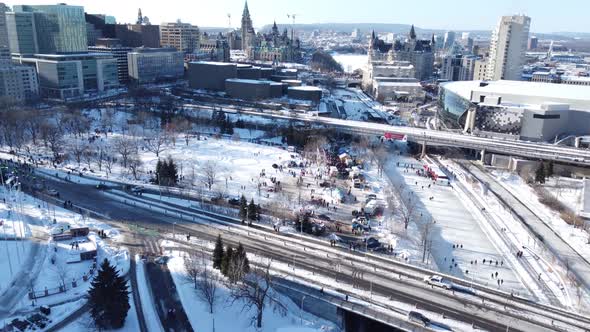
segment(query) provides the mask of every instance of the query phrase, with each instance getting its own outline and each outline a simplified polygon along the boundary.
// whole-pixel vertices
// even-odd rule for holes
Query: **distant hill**
[[[364,33],[368,33],[373,30],[379,33],[407,34],[412,26],[408,24],[382,23],[317,23],[315,24],[296,24],[295,29],[299,31],[328,30],[343,33],[351,33],[353,29],[358,28]],[[531,34],[541,39],[567,40],[576,39],[590,39],[590,33],[570,32],[536,33],[531,31]],[[415,26],[416,34],[424,36],[435,34],[442,35],[447,31],[443,29],[435,29],[423,28]],[[459,32],[469,32],[474,36],[482,38],[489,38],[491,34],[491,30],[462,30],[458,29],[453,31]],[[201,31],[212,33],[225,32],[229,30],[227,27],[200,27]],[[291,24],[277,24],[280,32],[286,28],[290,30],[292,26]],[[271,23],[260,28],[261,31],[269,32],[272,26]]]

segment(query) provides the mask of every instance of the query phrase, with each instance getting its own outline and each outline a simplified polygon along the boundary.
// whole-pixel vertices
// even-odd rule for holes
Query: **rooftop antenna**
[[[231,13],[227,13],[228,22],[228,26],[231,31]]]

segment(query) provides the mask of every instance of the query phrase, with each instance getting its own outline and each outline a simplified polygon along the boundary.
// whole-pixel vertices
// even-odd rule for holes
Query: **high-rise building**
[[[149,83],[165,80],[171,80],[181,78],[184,74],[184,54],[172,48],[160,48],[156,49],[142,48],[137,48],[128,54],[129,78],[138,84]]]
[[[457,55],[448,55],[443,57],[441,64],[441,78],[450,81],[460,81],[473,80],[475,73],[475,66],[477,61],[480,60],[480,57],[471,55],[465,55],[459,54]]]
[[[449,49],[455,42],[456,37],[456,33],[453,31],[447,31],[445,34],[444,39],[443,49]]]
[[[27,66],[16,65],[12,63],[9,48],[5,46],[0,46],[0,97],[8,98],[17,103],[34,100],[38,97],[38,82],[35,68]]]
[[[119,81],[122,85],[129,83],[128,60],[127,54],[132,51],[132,48],[122,46],[120,40],[116,39],[104,38],[98,38],[95,46],[89,46],[89,51],[93,53],[107,53],[112,55],[117,61],[117,68]]]
[[[87,51],[87,42],[86,23],[84,13],[84,8],[81,6],[74,6],[63,4],[56,5],[14,5],[14,13],[33,13],[38,49],[39,53],[53,54],[58,53],[74,53]]]
[[[538,38],[535,36],[531,36],[528,42],[528,50],[533,50],[537,49],[538,45]]]
[[[196,52],[199,50],[200,36],[200,32],[198,27],[190,24],[178,21],[173,23],[162,23],[160,26],[160,43],[162,47],[172,47],[181,52],[187,54]]]
[[[516,15],[512,16],[503,16],[500,20],[492,35],[490,47],[490,55],[487,69],[486,80],[521,80],[522,72],[525,61],[525,55],[529,33],[531,19],[523,15]]]
[[[39,47],[37,41],[38,39],[36,30],[34,14],[29,12],[9,12],[5,14],[7,27],[10,51],[13,53],[22,54],[34,54],[39,53]]]
[[[8,47],[8,32],[6,22],[6,17],[5,13],[10,11],[8,7],[3,3],[0,3],[0,47]]]

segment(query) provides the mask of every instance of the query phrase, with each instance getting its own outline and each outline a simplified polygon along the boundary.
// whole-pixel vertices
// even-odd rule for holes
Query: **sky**
[[[590,0],[493,0],[315,0],[249,0],[248,4],[255,28],[271,23],[275,20],[280,24],[292,22],[286,14],[296,14],[296,23],[390,23],[413,24],[421,28],[455,30],[492,30],[501,15],[525,14],[532,18],[531,32],[590,32],[588,17],[590,10]],[[148,16],[152,24],[180,20],[204,27],[229,27],[228,14],[231,14],[231,26],[239,27],[245,0],[70,0],[67,4],[84,6],[86,12],[113,15],[119,23],[131,23],[136,20],[138,8],[141,8],[144,16]],[[17,4],[55,4],[61,0],[0,0],[11,6]]]

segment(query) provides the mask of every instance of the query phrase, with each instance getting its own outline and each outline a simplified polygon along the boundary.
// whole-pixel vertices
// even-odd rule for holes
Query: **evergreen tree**
[[[243,262],[242,266],[241,267],[241,275],[243,276],[250,272],[249,261],[246,252],[242,244],[240,242],[239,244],[236,253],[236,257]]]
[[[222,235],[218,235],[214,250],[213,251],[213,267],[216,269],[221,269],[223,258],[224,257],[223,242],[221,236]]]
[[[552,177],[554,174],[554,163],[553,161],[549,161],[546,167],[546,177]]]
[[[240,199],[240,211],[239,215],[242,220],[243,223],[247,218],[248,212],[248,204],[247,200],[243,194]]]
[[[545,171],[544,164],[541,162],[535,173],[535,182],[543,184],[544,182],[545,184],[545,179],[546,175]]]
[[[257,217],[257,208],[252,198],[251,201],[249,205],[248,206],[248,219],[251,221],[255,221]]]
[[[118,271],[105,259],[101,265],[99,270],[91,285],[88,296],[88,300],[91,310],[91,314],[96,324],[99,329],[117,329],[123,326],[130,308],[129,301],[129,293],[127,283],[124,277],[120,276]]]
[[[221,265],[221,273],[226,276],[227,276],[230,270],[231,265],[234,258],[233,259],[234,254],[234,250],[231,246],[227,246]]]

